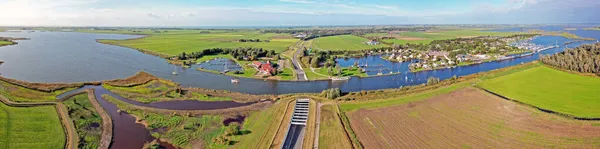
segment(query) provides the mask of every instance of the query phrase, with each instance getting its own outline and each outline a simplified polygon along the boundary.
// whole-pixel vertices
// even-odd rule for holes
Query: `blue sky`
[[[519,24],[546,23],[600,23],[600,9],[600,0],[252,0],[142,0],[0,0],[0,13],[10,15],[0,15],[0,25],[57,26],[283,26],[314,25],[370,25],[393,24]]]

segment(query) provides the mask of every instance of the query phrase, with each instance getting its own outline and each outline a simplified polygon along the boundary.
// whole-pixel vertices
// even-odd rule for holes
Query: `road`
[[[284,142],[281,148],[284,149],[301,149],[303,144],[304,136],[306,129],[305,129],[307,121],[308,121],[309,103],[309,99],[304,98],[302,99],[297,99],[293,114],[290,123]]]
[[[298,61],[299,56],[303,55],[304,49],[304,47],[306,43],[306,41],[300,41],[300,42],[296,47],[297,50],[296,51],[292,57],[292,62],[294,66],[295,71],[297,78],[297,80],[302,81],[307,81],[308,79],[301,65],[299,59]]]
[[[299,125],[291,124],[286,137],[286,142],[285,140],[283,147],[282,145],[282,149],[298,149],[302,147],[302,142],[300,141],[304,141],[300,138],[303,138],[305,129],[303,128],[306,126],[302,125]]]

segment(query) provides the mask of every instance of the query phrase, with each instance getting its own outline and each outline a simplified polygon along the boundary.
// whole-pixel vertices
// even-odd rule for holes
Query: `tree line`
[[[262,48],[252,48],[250,47],[246,48],[240,47],[238,48],[215,48],[205,49],[200,51],[194,52],[189,53],[183,52],[177,56],[178,61],[179,60],[183,60],[198,59],[206,55],[228,54],[235,58],[239,60],[251,60],[249,61],[255,60],[261,57],[279,58],[278,57],[278,56],[274,50],[266,50]]]
[[[239,42],[270,42],[270,40],[266,40],[254,39],[239,39]]]
[[[585,73],[591,73],[595,74],[600,75],[600,43],[589,45],[584,45],[577,47],[573,49],[568,49],[562,52],[552,55],[542,55],[539,60],[544,64],[563,69]]]

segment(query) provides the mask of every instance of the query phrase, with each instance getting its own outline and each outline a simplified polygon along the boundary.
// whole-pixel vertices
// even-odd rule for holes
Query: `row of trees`
[[[542,55],[539,60],[545,64],[549,65],[563,69],[585,73],[592,73],[600,75],[600,43],[590,45],[584,45],[577,47],[573,49],[568,49],[562,52],[552,55]]]
[[[266,40],[254,39],[239,39],[239,42],[270,42],[270,40]]]
[[[197,59],[202,57],[203,56],[208,55],[225,54],[229,54],[235,58],[239,60],[255,60],[261,57],[267,57],[274,58],[278,57],[274,50],[267,50],[260,48],[243,48],[239,47],[241,48],[217,48],[205,49],[197,52],[193,52],[189,53],[183,52],[176,57],[180,60],[182,60]]]

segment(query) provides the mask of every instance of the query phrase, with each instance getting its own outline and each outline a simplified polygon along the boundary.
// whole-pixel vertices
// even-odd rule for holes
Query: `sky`
[[[405,24],[528,24],[551,23],[600,23],[600,0],[242,0],[73,0],[0,0],[0,26],[127,26],[148,27],[221,26],[301,26],[324,25],[382,25]]]

